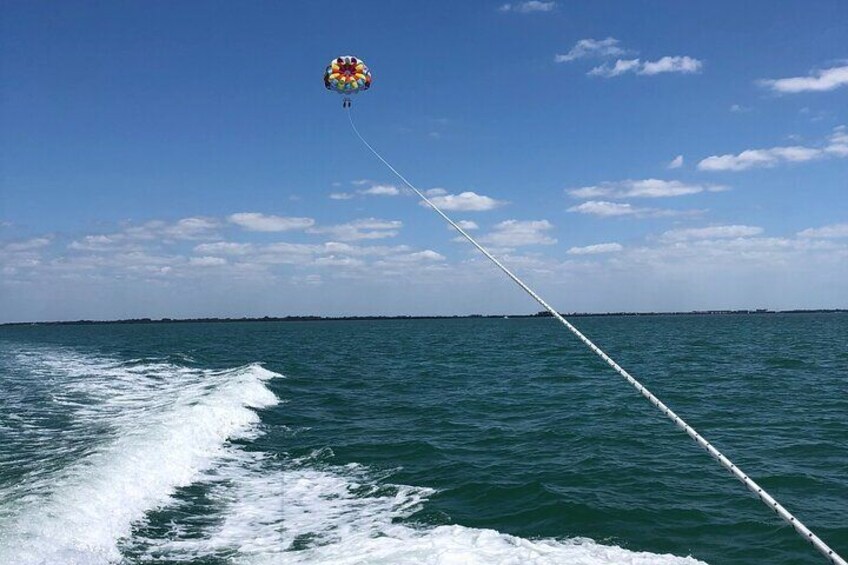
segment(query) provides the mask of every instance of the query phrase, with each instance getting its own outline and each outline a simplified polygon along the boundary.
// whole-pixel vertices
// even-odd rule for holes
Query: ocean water
[[[797,564],[825,562],[815,551],[552,319],[460,319],[440,320],[0,327],[0,564],[186,563],[583,564]],[[848,316],[837,314],[577,318],[576,325],[725,453],[843,556],[848,555]]]

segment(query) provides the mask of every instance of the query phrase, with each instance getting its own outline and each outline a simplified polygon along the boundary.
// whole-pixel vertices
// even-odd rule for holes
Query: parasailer
[[[369,90],[372,80],[370,71],[363,61],[353,56],[339,56],[326,67],[324,74],[324,85],[328,90],[344,95],[343,108],[349,108],[351,104],[350,95]]]

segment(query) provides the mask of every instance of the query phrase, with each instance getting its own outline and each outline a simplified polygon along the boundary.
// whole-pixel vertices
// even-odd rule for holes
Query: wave
[[[259,418],[255,410],[277,404],[277,398],[265,385],[269,379],[280,376],[256,364],[224,371],[210,371],[156,362],[126,363],[64,351],[27,351],[18,354],[18,364],[26,365],[32,378],[50,378],[54,401],[69,410],[73,430],[80,430],[77,441],[93,440],[81,432],[91,426],[103,430],[94,446],[80,452],[82,456],[54,473],[24,482],[25,492],[16,493],[15,509],[5,509],[4,525],[0,530],[0,562],[26,564],[57,563],[86,565],[121,561],[119,541],[131,535],[133,525],[142,520],[148,511],[169,504],[176,488],[190,485],[227,454],[228,440],[256,437]],[[50,454],[50,445],[43,445],[45,453]]]

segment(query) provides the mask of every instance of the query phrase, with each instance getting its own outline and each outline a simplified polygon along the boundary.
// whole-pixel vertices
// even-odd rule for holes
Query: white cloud
[[[329,198],[335,200],[349,200],[354,197],[352,194],[343,192],[333,192],[335,193],[330,193]]]
[[[683,216],[691,216],[701,214],[705,210],[681,210],[665,209],[642,207],[636,207],[626,203],[619,203],[607,201],[601,201],[591,200],[578,205],[571,207],[566,211],[602,217],[608,217],[631,216],[637,218],[649,218]]]
[[[504,3],[497,9],[502,12],[512,12],[526,14],[526,13],[543,12],[549,12],[555,9],[556,5],[556,1],[526,0],[528,1],[513,3]]]
[[[688,184],[675,180],[669,181],[650,178],[652,179],[630,180],[631,179],[615,182],[606,182],[594,185],[568,190],[568,194],[573,197],[586,199],[603,198],[653,198],[672,197],[700,193],[705,191],[716,192],[728,190],[726,186],[706,184]]]
[[[219,227],[218,221],[210,218],[194,217],[180,219],[174,224],[165,228],[163,232],[166,237],[172,237],[178,239],[197,239],[207,237],[209,233]]]
[[[374,185],[367,189],[358,191],[359,194],[368,195],[393,196],[398,195],[400,192],[398,188],[392,185]]]
[[[312,265],[323,267],[361,267],[365,265],[364,261],[360,259],[349,257],[326,256],[317,258],[312,263]]]
[[[601,76],[609,78],[617,76],[638,69],[640,64],[639,59],[625,60],[618,59],[613,66],[606,64],[598,66],[590,70],[587,74],[591,76]]]
[[[598,254],[618,252],[624,249],[620,243],[603,243],[601,244],[597,244],[581,247],[572,247],[566,252],[571,255],[581,255]]]
[[[402,227],[402,222],[398,220],[385,220],[373,218],[367,218],[354,221],[349,224],[347,224],[362,229],[398,229]]]
[[[651,76],[663,73],[675,73],[690,74],[699,72],[704,64],[700,60],[687,56],[666,56],[656,61],[647,61],[643,62],[639,59],[617,60],[614,65],[605,64],[594,68],[587,73],[591,76],[600,76],[609,78],[621,75],[629,72],[633,72],[639,75]]]
[[[69,243],[68,248],[77,251],[102,252],[114,252],[121,251],[126,252],[137,251],[144,243],[149,242],[172,244],[180,240],[201,240],[216,237],[215,233],[221,224],[219,220],[213,218],[195,217],[189,217],[170,223],[159,220],[152,220],[139,225],[125,224],[121,232],[104,235],[88,235]]]
[[[749,149],[737,154],[714,155],[701,160],[698,165],[698,170],[713,171],[738,171],[761,167],[772,167],[785,163],[793,163],[804,162],[831,157],[848,157],[848,135],[844,126],[837,126],[828,138],[827,144],[821,147],[789,146],[782,146],[763,149]]]
[[[701,61],[688,56],[666,56],[654,62],[646,61],[637,74],[650,75],[672,72],[688,74],[699,72],[703,65]]]
[[[251,212],[243,212],[230,215],[227,220],[249,231],[266,232],[275,232],[295,230],[302,230],[310,227],[315,224],[315,220],[311,218],[299,217],[284,217]]]
[[[638,209],[629,204],[623,203],[617,203],[605,201],[588,201],[581,204],[569,208],[567,211],[604,217],[608,217],[629,215],[637,213]]]
[[[579,40],[571,50],[566,54],[559,54],[555,55],[555,62],[559,63],[568,62],[584,58],[601,58],[619,56],[626,52],[619,46],[620,41],[611,37],[601,40],[596,40],[590,38]]]
[[[372,218],[367,218],[339,225],[322,227],[314,227],[307,230],[308,233],[317,234],[329,234],[333,237],[342,241],[352,241],[368,239],[378,239],[394,237],[398,235],[398,231],[403,225],[401,221],[393,220],[383,220]]]
[[[807,160],[821,156],[817,150],[805,150],[801,147],[776,147],[768,149],[752,149],[743,151],[736,155],[730,154],[711,156],[706,158],[699,162],[698,169],[708,171],[722,171],[727,170],[738,171],[756,167],[771,167],[786,159],[781,155],[795,155],[796,159],[790,159],[798,162],[804,156]]]
[[[833,133],[829,138],[828,144],[825,148],[825,151],[830,154],[839,157],[848,157],[848,130],[845,125],[840,125],[835,128]]]
[[[460,220],[456,222],[462,229],[466,231],[470,231],[479,229],[478,224],[472,221],[468,220]],[[452,226],[448,226],[448,229],[453,230]]]
[[[844,238],[848,237],[848,223],[838,223],[816,228],[808,228],[797,233],[797,235],[802,238]]]
[[[760,81],[760,84],[780,93],[819,92],[833,90],[840,87],[848,85],[848,65],[844,66],[836,67],[815,71],[805,77],[795,77],[779,79],[769,79]]]
[[[668,241],[680,241],[706,239],[735,238],[749,237],[761,234],[763,231],[762,227],[742,225],[720,225],[701,228],[690,228],[670,230],[665,232],[661,235],[661,239]]]
[[[213,218],[192,217],[179,220],[171,224],[160,220],[152,220],[139,225],[124,224],[125,228],[121,232],[103,236],[86,236],[83,240],[72,243],[71,248],[75,246],[83,247],[87,244],[93,244],[104,245],[108,243],[116,244],[122,241],[127,242],[162,241],[170,244],[175,240],[186,240],[207,239],[215,236],[215,232],[221,225],[219,220]]]
[[[324,243],[317,247],[317,252],[322,253],[343,254],[355,256],[387,256],[389,255],[408,252],[410,249],[407,245],[387,246],[363,246],[346,243],[329,241]]]
[[[246,255],[254,250],[254,246],[248,243],[242,243],[219,241],[221,242],[207,243],[198,245],[193,249],[196,253],[208,255]]]
[[[51,239],[47,237],[38,237],[23,241],[10,243],[6,244],[3,249],[6,251],[12,252],[31,251],[42,248],[50,244]]]
[[[453,211],[486,211],[494,209],[506,203],[484,195],[479,195],[471,191],[467,191],[456,195],[452,194],[441,195],[430,198],[431,202],[438,207],[444,210]],[[426,203],[421,202],[421,205],[426,206]]]
[[[546,220],[530,221],[521,221],[512,219],[497,223],[492,232],[481,238],[481,241],[500,247],[510,248],[529,245],[547,245],[556,243],[556,240],[545,233],[552,229],[553,225]]]
[[[143,240],[161,239],[159,238],[182,240],[204,239],[212,236],[213,232],[220,227],[219,221],[211,218],[197,217],[188,217],[171,224],[161,221],[154,220],[138,226],[130,226],[123,231],[128,238]]]
[[[208,256],[203,256],[201,257],[191,257],[189,260],[189,264],[193,266],[207,267],[227,265],[226,259],[220,257]]]
[[[736,113],[740,113],[747,112],[751,109],[749,108],[738,104],[734,104],[730,106],[730,111]]]
[[[432,188],[425,191],[424,194],[429,197],[445,195],[447,192],[445,189],[441,188]]]
[[[84,237],[80,240],[73,241],[68,247],[73,250],[80,251],[92,251],[97,252],[115,250],[126,242],[127,237],[123,234],[112,234],[108,235],[89,235]]]
[[[673,160],[668,163],[667,168],[670,169],[677,169],[682,167],[684,163],[684,159],[683,155],[677,155]]]
[[[432,250],[427,249],[422,251],[389,256],[382,261],[388,263],[412,263],[441,262],[447,260],[444,256]]]

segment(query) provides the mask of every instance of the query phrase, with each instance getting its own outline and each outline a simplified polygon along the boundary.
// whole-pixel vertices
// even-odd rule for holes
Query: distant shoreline
[[[109,320],[88,320],[25,322],[10,322],[0,323],[0,326],[65,325],[145,324],[198,323],[282,322],[344,321],[409,320],[493,319],[514,318],[539,318],[552,317],[550,313],[544,311],[533,314],[502,314],[482,315],[478,314],[449,316],[443,315],[348,316],[305,316],[221,318],[217,317],[203,318],[162,318],[158,319],[144,318]],[[650,316],[673,316],[750,315],[824,313],[848,313],[848,309],[802,309],[780,310],[759,309],[753,310],[745,309],[741,310],[707,310],[672,312],[622,312],[588,313],[574,312],[561,314],[566,318],[585,317],[627,317]]]

